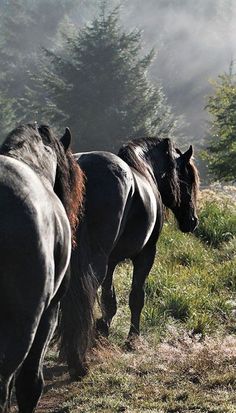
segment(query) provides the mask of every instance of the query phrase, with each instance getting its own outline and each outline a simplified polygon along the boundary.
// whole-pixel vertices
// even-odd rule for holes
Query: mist
[[[121,12],[122,20],[127,29],[139,29],[143,31],[144,47],[145,53],[153,46],[157,54],[152,66],[151,77],[154,81],[159,81],[163,86],[169,102],[175,113],[184,115],[185,125],[182,130],[184,134],[196,143],[201,143],[207,133],[208,123],[207,125],[208,116],[205,109],[207,98],[213,91],[210,81],[217,78],[219,74],[229,71],[230,62],[235,58],[236,38],[236,5],[234,1],[201,0],[197,2],[192,0],[182,1],[177,0],[173,1],[151,0],[142,1],[138,0],[134,1],[127,0],[122,3]]]
[[[169,103],[177,115],[183,115],[185,122],[182,132],[190,141],[198,144],[202,142],[207,134],[207,126],[208,115],[205,109],[207,98],[213,91],[210,80],[216,79],[218,75],[229,71],[229,66],[235,55],[236,35],[236,2],[231,0],[162,0],[110,0],[105,2],[100,0],[77,0],[59,1],[51,0],[49,10],[45,9],[44,2],[39,1],[40,23],[34,33],[34,28],[30,33],[29,46],[34,50],[39,45],[53,49],[53,37],[58,29],[55,22],[55,16],[61,14],[60,21],[67,15],[72,22],[81,28],[98,14],[101,3],[109,11],[118,6],[120,11],[121,24],[126,31],[141,30],[143,37],[143,55],[154,48],[156,57],[148,74],[154,83],[162,85]],[[26,0],[29,7],[37,3],[33,0]],[[56,2],[58,6],[55,11]],[[28,44],[25,40],[23,44]]]

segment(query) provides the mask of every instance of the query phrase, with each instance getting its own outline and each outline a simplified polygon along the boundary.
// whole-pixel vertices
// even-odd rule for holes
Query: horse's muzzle
[[[192,217],[185,221],[180,222],[180,221],[178,222],[180,230],[184,233],[190,233],[194,232],[194,231],[197,227],[199,222],[198,218],[195,216]]]

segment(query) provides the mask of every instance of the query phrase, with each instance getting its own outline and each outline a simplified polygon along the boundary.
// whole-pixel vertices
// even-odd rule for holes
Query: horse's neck
[[[47,153],[45,149],[41,151],[42,150],[37,150],[30,152],[26,150],[24,151],[15,149],[10,151],[7,155],[27,164],[28,166],[46,182],[47,182],[52,186],[54,186],[56,174],[56,159],[54,162],[54,158],[52,154]]]

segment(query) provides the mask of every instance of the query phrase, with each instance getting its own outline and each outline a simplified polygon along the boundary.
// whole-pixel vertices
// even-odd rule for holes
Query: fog
[[[118,6],[120,12],[122,28],[127,31],[141,30],[143,37],[143,54],[148,53],[152,47],[156,52],[156,57],[148,74],[154,83],[159,82],[163,87],[169,103],[177,115],[184,114],[185,126],[182,130],[189,140],[195,143],[200,143],[207,133],[207,113],[204,109],[207,102],[207,98],[213,91],[209,81],[216,78],[220,74],[229,70],[230,62],[235,58],[236,38],[236,1],[229,0],[108,0],[21,0],[21,3],[27,5],[27,10],[38,8],[38,19],[27,35],[23,32],[20,52],[23,60],[26,52],[36,54],[41,45],[48,48],[55,47],[54,34],[66,15],[80,28],[91,21],[97,15],[102,3],[108,12]],[[0,11],[3,4],[10,10],[13,3],[17,4],[16,0],[0,0]],[[19,80],[15,79],[21,87]],[[16,93],[15,87],[12,93]]]
[[[109,10],[118,5],[120,6],[121,22],[126,30],[141,29],[143,34],[143,53],[147,52],[153,47],[157,53],[151,69],[150,75],[153,80],[161,83],[175,113],[184,115],[186,125],[182,130],[190,139],[199,144],[206,135],[208,114],[204,109],[207,102],[207,97],[213,90],[209,80],[216,79],[218,75],[229,71],[230,62],[234,59],[236,46],[236,2],[229,0],[174,0],[124,0],[119,2],[115,1],[108,1],[106,6]],[[78,12],[79,24],[84,23],[96,15],[100,1],[93,1],[84,9],[83,13]]]

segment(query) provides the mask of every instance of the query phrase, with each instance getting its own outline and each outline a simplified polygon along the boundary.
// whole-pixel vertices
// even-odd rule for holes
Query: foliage
[[[147,71],[152,61],[154,54],[152,50],[143,57],[141,53],[141,33],[137,31],[127,33],[122,30],[119,24],[119,8],[108,13],[102,6],[99,16],[82,29],[78,30],[67,22],[61,32],[62,44],[60,51],[44,50],[45,57],[39,71],[34,75],[34,82],[35,88],[28,91],[28,107],[26,104],[26,111],[36,101],[37,110],[42,117],[53,124],[61,126],[67,122],[78,141],[80,150],[99,148],[114,149],[121,145],[121,138],[145,135],[155,135],[164,136],[172,133],[175,127],[175,120],[167,103],[161,87],[154,87],[147,78]]]
[[[25,92],[25,87],[32,85],[32,80],[30,79],[29,72],[35,70],[38,64],[39,52],[40,48],[44,45],[51,44],[51,37],[55,35],[59,24],[67,9],[69,11],[73,4],[74,0],[58,0],[56,9],[54,0],[41,0],[37,1],[19,0],[13,0],[10,2],[5,1],[1,6],[0,15],[1,34],[0,32],[0,107],[1,111],[0,120],[0,125],[2,132],[2,137],[15,126],[15,122],[23,120],[23,111],[22,98]],[[35,120],[35,112],[32,117],[27,119],[29,121]]]
[[[224,74],[219,76],[217,81],[213,82],[214,90],[214,94],[209,97],[207,107],[209,112],[213,117],[210,134],[211,136],[210,143],[205,154],[205,158],[207,159],[209,171],[216,179],[227,181],[234,181],[236,178],[236,76],[232,71],[232,66],[229,74]]]

